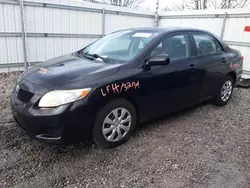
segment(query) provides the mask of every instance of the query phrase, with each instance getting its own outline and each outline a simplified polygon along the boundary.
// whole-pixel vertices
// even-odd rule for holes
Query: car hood
[[[40,85],[44,87],[54,89],[59,87],[64,89],[66,85],[67,86],[73,85],[73,87],[77,87],[78,84],[80,87],[84,85],[90,85],[93,81],[110,75],[115,73],[119,70],[120,64],[105,63],[101,61],[93,61],[86,59],[80,58],[71,54],[67,55],[56,58],[46,61],[31,68],[24,72],[20,77],[20,81],[25,80],[32,83]]]

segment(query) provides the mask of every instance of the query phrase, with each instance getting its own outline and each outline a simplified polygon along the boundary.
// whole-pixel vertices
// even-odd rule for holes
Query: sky
[[[173,7],[176,4],[180,4],[178,3],[182,2],[186,0],[159,0],[159,5],[160,9],[162,9],[166,7],[168,5],[169,8]],[[140,7],[140,8],[145,9],[150,9],[151,11],[155,11],[156,8],[156,4],[157,0],[144,0],[144,2]],[[83,0],[79,0],[77,1],[81,1]]]
[[[169,9],[170,8],[171,8],[175,6],[176,5],[180,5],[184,3],[182,2],[187,2],[191,0],[159,0],[159,6],[160,10],[165,8],[167,5]],[[142,8],[148,8],[152,11],[155,11],[156,3],[157,0],[145,0],[145,1],[142,6]],[[218,5],[220,4],[222,0],[216,0],[212,2],[219,4]],[[212,4],[208,4],[208,8],[213,8],[214,6]],[[245,7],[250,7],[250,1],[248,5],[248,6]],[[232,4],[234,4],[233,2]]]
[[[174,5],[179,3],[183,1],[184,0],[160,0],[159,2],[159,6],[161,9],[167,6],[168,5],[170,7],[174,6]],[[155,11],[156,4],[156,0],[145,0],[145,1],[142,6],[142,7],[147,8],[148,8],[149,6],[150,10]]]
[[[160,10],[158,11],[162,11],[165,7],[168,7],[170,9],[174,7],[176,5],[183,5],[183,2],[187,2],[185,3],[192,1],[190,0],[159,0],[159,8]],[[156,4],[157,0],[144,0],[144,1],[140,6],[139,8],[141,9],[155,11],[156,9]],[[217,2],[219,5],[222,0],[215,0],[212,2]],[[212,4],[208,4],[208,8],[213,8],[214,6]],[[81,1],[83,0],[79,0],[77,1]]]

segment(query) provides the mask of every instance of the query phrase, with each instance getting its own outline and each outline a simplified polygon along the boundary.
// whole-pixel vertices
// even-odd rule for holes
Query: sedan
[[[144,28],[128,29],[114,32],[100,39],[80,50],[73,53],[46,61],[23,72],[18,78],[11,97],[11,107],[16,124],[31,137],[38,140],[51,143],[70,143],[86,139],[91,140],[97,145],[104,148],[116,147],[131,137],[137,125],[156,117],[178,111],[205,101],[210,101],[217,105],[222,106],[226,105],[230,99],[234,88],[241,78],[243,58],[240,52],[231,48],[224,42],[212,33],[203,30],[193,29],[168,27],[170,28]]]

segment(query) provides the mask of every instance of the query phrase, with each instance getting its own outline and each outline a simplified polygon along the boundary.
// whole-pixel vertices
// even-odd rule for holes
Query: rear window
[[[222,50],[221,46],[217,40],[217,39],[209,35],[203,34],[193,34],[194,39],[196,44],[197,50],[197,55],[203,55],[210,54],[218,52]]]

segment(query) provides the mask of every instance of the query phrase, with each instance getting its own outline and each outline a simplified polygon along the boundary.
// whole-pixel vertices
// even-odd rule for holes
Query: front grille
[[[20,88],[17,94],[18,99],[25,103],[29,102],[30,100],[34,95],[34,93],[29,92]]]

